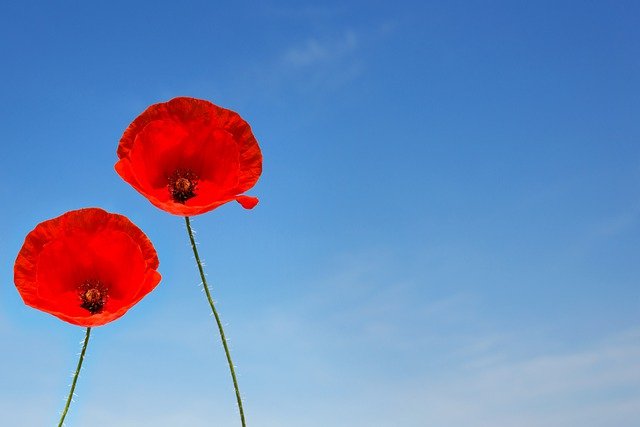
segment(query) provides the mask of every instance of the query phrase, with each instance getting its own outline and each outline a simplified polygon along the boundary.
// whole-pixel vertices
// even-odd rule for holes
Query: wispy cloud
[[[255,99],[257,93],[268,96],[270,105],[281,103],[291,105],[289,95],[296,97],[303,95],[305,109],[309,109],[314,97],[334,96],[337,91],[341,91],[366,74],[369,57],[381,40],[393,36],[394,24],[390,21],[364,28],[345,27],[337,28],[329,24],[319,31],[316,25],[309,24],[309,32],[274,48],[266,57],[237,69],[234,75],[238,84],[233,86],[233,98],[245,97],[249,99]],[[326,11],[311,9],[310,14],[322,14]],[[327,14],[340,13],[330,9]],[[295,13],[303,13],[300,9]]]
[[[310,38],[301,45],[292,47],[286,50],[283,56],[283,62],[287,65],[294,67],[306,67],[314,65],[331,63],[343,59],[354,52],[358,47],[358,39],[354,31],[346,31],[342,36],[336,39],[326,39]]]
[[[489,366],[462,369],[435,383],[424,377],[424,384],[415,384],[402,394],[413,406],[410,410],[420,420],[438,425],[457,426],[573,426],[594,427],[614,425],[634,427],[640,420],[640,345],[636,337],[626,336],[604,341],[584,350],[557,354],[543,354],[512,361],[496,363]]]
[[[347,85],[362,74],[365,62],[361,55],[362,37],[356,30],[347,29],[340,31],[332,31],[330,35],[319,33],[298,39],[280,47],[266,60],[252,65],[238,75],[242,76],[240,90],[235,92],[235,96],[244,91],[251,97],[255,97],[257,86],[259,93],[268,93],[272,103],[287,102],[283,95],[305,96],[305,108],[309,108],[310,96],[321,96],[326,93],[330,93]],[[253,82],[253,86],[249,90],[246,82]]]
[[[353,30],[345,30],[337,36],[314,36],[283,48],[275,64],[271,67],[273,71],[271,82],[273,87],[289,90],[293,89],[297,92],[308,94],[321,94],[328,90],[330,92],[349,84],[362,75],[365,69],[365,61],[362,54],[362,36]]]

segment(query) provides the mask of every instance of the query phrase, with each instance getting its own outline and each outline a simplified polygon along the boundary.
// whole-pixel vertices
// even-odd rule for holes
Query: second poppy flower
[[[98,208],[87,208],[69,212],[40,224],[28,234],[15,262],[14,271],[15,284],[25,303],[75,325],[90,327],[103,325],[120,317],[156,287],[162,277],[157,271],[159,261],[153,245],[142,231],[124,216],[110,213]]]

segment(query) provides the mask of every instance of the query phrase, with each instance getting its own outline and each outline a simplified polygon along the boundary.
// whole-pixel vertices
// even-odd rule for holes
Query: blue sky
[[[0,144],[1,214],[0,286],[0,425],[52,426],[63,406],[84,331],[24,306],[12,283],[13,262],[26,234],[39,222],[79,207],[96,206],[127,215],[148,234],[158,250],[163,283],[124,317],[94,331],[67,426],[239,426],[232,388],[221,346],[203,296],[182,220],[156,209],[114,174],[116,145],[125,127],[148,105],[182,95],[204,98],[239,112],[252,126],[264,153],[264,174],[252,192],[262,201],[252,212],[231,204],[193,219],[209,278],[229,335],[250,427],[352,426],[633,427],[640,423],[640,29],[637,1],[544,1],[338,2],[122,2],[5,2],[0,5]]]

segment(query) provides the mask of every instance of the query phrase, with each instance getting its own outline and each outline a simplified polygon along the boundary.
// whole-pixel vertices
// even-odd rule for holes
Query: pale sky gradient
[[[250,427],[574,427],[637,427],[640,423],[640,120],[640,3],[624,1],[543,1],[333,2],[113,2],[102,3],[26,1],[0,4],[0,144],[1,245],[0,250],[0,426],[53,426],[62,408],[85,331],[23,305],[13,283],[13,263],[27,233],[40,221],[80,207],[95,206],[126,215],[149,235],[158,252],[163,280],[157,289],[121,319],[94,330],[67,425],[100,427],[239,426],[237,409],[223,351],[199,283],[183,220],[156,209],[114,173],[117,142],[129,122],[150,104],[183,95],[204,98],[240,113],[251,125],[264,153],[264,175],[250,194],[261,198],[253,212],[233,203],[192,219],[229,338]]]

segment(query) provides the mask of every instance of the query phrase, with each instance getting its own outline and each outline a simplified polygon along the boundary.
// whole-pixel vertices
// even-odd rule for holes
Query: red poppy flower
[[[128,126],[120,140],[117,152],[119,160],[114,167],[118,174],[157,207],[174,215],[191,216],[210,211],[234,199],[249,210],[258,203],[258,198],[241,195],[255,185],[262,171],[262,154],[250,127],[237,113],[217,106],[205,100],[183,97],[179,97],[166,102],[150,106]]]
[[[56,218],[42,222],[28,234],[15,262],[14,271],[14,282],[25,303],[30,306],[49,313],[72,324],[88,327],[103,325],[118,318],[156,287],[162,276],[156,271],[159,263],[154,247],[145,234],[126,217],[95,208],[88,208],[68,212]]]

